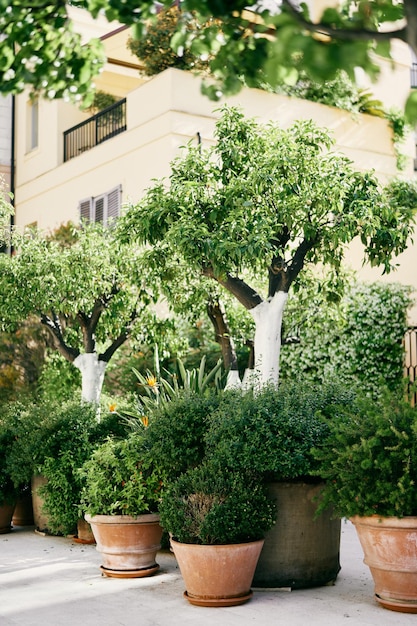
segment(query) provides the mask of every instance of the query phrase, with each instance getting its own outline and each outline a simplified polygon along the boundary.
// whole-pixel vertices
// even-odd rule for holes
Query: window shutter
[[[107,196],[107,225],[111,221],[115,219],[120,216],[121,194],[121,186],[119,186],[110,191]]]
[[[95,211],[94,220],[96,222],[104,223],[104,218],[105,198],[104,196],[100,196],[94,199],[94,207]]]
[[[99,222],[106,226],[119,217],[121,208],[121,185],[119,185],[108,192],[99,196],[84,199],[79,202],[79,209],[80,221],[93,222]]]
[[[92,198],[86,198],[88,199],[81,200],[79,203],[79,211],[80,221],[90,222],[92,218],[91,211],[92,213]]]

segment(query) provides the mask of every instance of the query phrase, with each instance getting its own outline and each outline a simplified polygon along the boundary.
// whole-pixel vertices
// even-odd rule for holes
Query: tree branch
[[[320,239],[320,235],[316,233],[315,237],[307,238],[303,239],[297,249],[291,261],[288,265],[288,275],[289,273],[288,282],[288,288],[299,274],[303,268],[304,264],[305,258],[308,252],[316,246]]]
[[[215,333],[215,340],[220,345],[222,353],[224,366],[226,370],[238,370],[238,362],[234,344],[230,331],[224,309],[221,303],[218,301],[207,303],[207,309],[208,315],[213,325]]]
[[[234,277],[227,273],[225,278],[220,277],[215,274],[212,268],[206,268],[201,272],[207,277],[213,278],[233,295],[237,298],[237,299],[245,308],[249,310],[255,307],[263,301],[262,297],[252,288],[242,280],[237,277]]]
[[[119,335],[104,352],[99,355],[98,359],[107,363],[108,363],[116,351],[120,346],[124,344],[129,337],[133,327],[134,323],[137,317],[137,309],[135,308],[132,312],[128,321],[123,330]]]
[[[354,30],[333,28],[327,24],[311,22],[305,19],[297,8],[292,4],[291,0],[282,0],[282,6],[285,6],[289,12],[296,20],[300,25],[311,32],[315,32],[339,39],[387,41],[393,38],[401,39],[402,41],[407,42],[409,37],[408,36],[407,27],[405,27],[391,31],[375,31],[367,29]],[[404,0],[404,7],[406,7],[407,0]],[[413,45],[415,50],[416,43]]]
[[[91,330],[90,319],[84,312],[79,311],[76,316],[80,324],[83,339],[83,343],[84,349],[86,353],[93,353],[95,350],[95,343],[94,334]]]
[[[80,354],[79,350],[72,347],[65,343],[62,332],[62,328],[58,317],[53,312],[53,319],[45,314],[41,314],[40,319],[41,323],[49,330],[53,338],[55,346],[65,359],[72,363],[75,359]]]

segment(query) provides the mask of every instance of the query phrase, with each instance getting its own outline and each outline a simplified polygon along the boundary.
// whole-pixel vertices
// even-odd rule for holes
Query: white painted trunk
[[[230,370],[228,373],[225,388],[227,390],[234,389],[240,389],[242,384],[239,376],[239,372],[236,370]]]
[[[250,310],[255,322],[255,335],[254,339],[255,361],[254,375],[257,386],[262,386],[266,384],[271,384],[278,385],[279,373],[279,366],[281,342],[281,333],[283,313],[287,299],[288,294],[279,290],[272,298],[263,302]]]
[[[95,353],[85,353],[80,355],[73,361],[73,365],[81,371],[82,381],[82,401],[97,404],[99,403],[103,384],[105,371],[107,363],[98,359],[98,355]]]

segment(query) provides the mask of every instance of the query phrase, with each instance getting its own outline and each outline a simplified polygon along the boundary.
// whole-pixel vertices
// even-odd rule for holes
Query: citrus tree
[[[119,233],[124,241],[136,240],[153,248],[148,261],[161,267],[167,258],[184,264],[183,272],[193,279],[210,279],[227,291],[253,316],[255,327],[254,342],[255,374],[260,384],[278,382],[283,313],[290,288],[298,283],[305,267],[312,267],[316,275],[323,276],[330,295],[337,298],[344,284],[340,277],[346,245],[357,236],[361,237],[365,256],[372,265],[381,265],[387,273],[392,269],[392,258],[405,249],[412,229],[414,212],[417,207],[417,184],[397,180],[382,189],[372,172],[357,172],[348,158],[331,150],[332,140],[327,131],[308,121],[297,122],[286,131],[272,123],[264,125],[245,117],[239,109],[225,106],[216,126],[216,145],[204,150],[191,145],[173,161],[171,179],[156,181],[138,204],[130,207],[119,223]],[[229,372],[229,384],[239,384],[236,367]],[[262,295],[256,286],[263,278],[268,282],[267,292]],[[167,284],[164,290],[173,293],[172,285]],[[251,275],[256,278],[252,285],[246,277]]]
[[[38,231],[29,231],[24,234],[12,233],[11,238],[15,251],[12,256],[0,255],[0,291],[2,302],[0,309],[0,330],[10,330],[30,315],[34,315],[41,325],[47,329],[57,350],[68,361],[81,372],[83,401],[98,403],[107,365],[116,351],[133,334],[144,334],[155,318],[149,306],[157,296],[141,265],[140,255],[132,246],[124,245],[117,241],[111,228],[105,229],[95,223],[79,228],[73,227],[70,243],[65,239],[49,237]]]
[[[329,2],[319,17],[311,17],[306,4],[290,0],[250,3],[245,0],[183,0],[178,3],[182,13],[170,43],[177,56],[189,53],[204,60],[210,59],[210,70],[216,84],[206,85],[206,93],[215,100],[219,95],[236,93],[245,85],[253,86],[263,80],[273,85],[283,81],[295,83],[301,70],[305,71],[311,79],[331,80],[338,69],[345,69],[353,78],[355,67],[361,67],[373,78],[379,72],[373,53],[389,57],[391,43],[395,38],[404,41],[417,53],[417,6],[414,0],[345,0],[339,3]],[[42,93],[50,97],[85,98],[86,105],[92,101],[91,88],[92,78],[100,72],[105,60],[101,41],[94,39],[84,46],[71,21],[70,7],[86,8],[94,18],[104,14],[108,20],[134,26],[136,39],[143,39],[150,24],[156,22],[158,9],[172,7],[172,0],[163,0],[157,4],[152,0],[72,0],[71,4],[52,0],[18,0],[12,3],[2,0],[0,15],[0,93],[20,93],[27,84],[37,93]],[[411,94],[408,112],[417,118],[417,95]],[[201,27],[189,30],[190,20],[196,21]]]

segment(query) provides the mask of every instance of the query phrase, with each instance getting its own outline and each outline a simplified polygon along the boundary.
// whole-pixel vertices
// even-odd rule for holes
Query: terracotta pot
[[[96,543],[92,529],[90,524],[84,519],[80,518],[77,522],[77,534],[74,538],[74,542],[85,544],[94,544]]]
[[[0,534],[5,534],[11,532],[12,528],[12,518],[15,506],[15,504],[2,504],[0,507]]]
[[[39,493],[39,488],[43,486],[47,483],[47,478],[42,475],[33,475],[31,483],[33,511],[35,530],[36,532],[54,535],[60,534],[59,529],[57,532],[53,532],[50,527],[50,519],[48,514],[44,510],[44,498]]]
[[[30,489],[20,497],[17,501],[12,520],[13,525],[18,526],[30,526],[34,525],[34,520],[32,499],[32,495]]]
[[[300,482],[273,482],[268,485],[270,495],[277,502],[277,523],[265,534],[265,543],[258,562],[253,581],[254,587],[281,587],[295,589],[317,587],[335,581],[340,570],[340,548],[341,520],[333,518],[331,510],[325,511],[319,516],[315,517],[317,505],[315,499],[323,485]]]
[[[102,555],[103,562],[101,566],[102,573],[109,577],[128,578],[144,577],[152,575],[159,569],[159,565],[155,562],[157,552],[160,548],[160,543],[162,535],[162,528],[159,522],[159,514],[146,514],[133,517],[125,515],[113,516],[102,515],[92,516],[86,515],[85,519],[91,526],[97,545],[97,549]]]
[[[384,518],[376,515],[368,517],[356,516],[350,519],[355,526],[364,554],[364,563],[368,565],[375,584],[375,598],[383,607],[391,610],[408,613],[417,613],[417,517],[405,517],[401,519],[393,517]]]
[[[242,604],[251,598],[252,594],[251,586],[255,569],[263,544],[263,540],[248,543],[224,545],[201,545],[181,543],[171,539],[171,545],[184,581],[186,589],[184,596],[192,605],[217,607],[221,606],[233,606]]]

